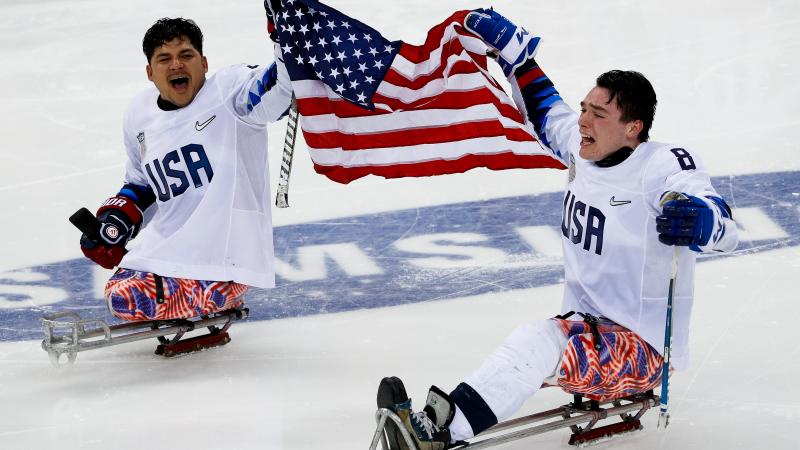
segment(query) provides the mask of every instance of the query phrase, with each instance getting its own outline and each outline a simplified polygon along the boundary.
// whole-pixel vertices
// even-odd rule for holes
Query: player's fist
[[[84,234],[81,237],[81,249],[85,256],[102,267],[108,269],[112,269],[118,266],[126,252],[124,246],[106,246],[96,242]]]
[[[714,211],[704,199],[683,194],[682,198],[668,201],[663,206],[662,214],[656,218],[657,230],[660,242],[667,245],[688,246],[695,251],[701,251],[700,247],[708,244],[714,229],[715,219]]]
[[[269,38],[275,43],[279,43],[278,42],[279,35],[276,28],[276,15],[282,11],[282,6],[280,0],[264,0],[264,6],[267,18]]]
[[[137,233],[142,220],[142,215],[138,208],[132,200],[123,196],[116,196],[105,201],[97,213],[97,221],[98,229],[83,233],[80,242],[81,248],[85,256],[105,268],[110,269],[117,266],[126,252],[125,246]]]
[[[506,76],[510,76],[516,68],[529,59],[534,57],[541,38],[532,35],[525,29],[517,26],[506,18],[491,9],[476,9],[467,15],[464,22],[466,28],[477,35],[490,46],[498,52],[498,61]]]

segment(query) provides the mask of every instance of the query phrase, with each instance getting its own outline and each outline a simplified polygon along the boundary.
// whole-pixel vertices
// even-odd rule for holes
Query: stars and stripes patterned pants
[[[458,408],[450,426],[451,437],[457,440],[466,439],[496,423],[511,417],[542,387],[557,386],[572,394],[580,394],[592,400],[602,400],[621,397],[655,388],[661,383],[662,356],[636,333],[610,321],[598,320],[595,331],[586,321],[571,321],[560,319],[546,319],[523,324],[513,331],[451,394]],[[595,336],[601,341],[599,346],[595,346]]]
[[[248,286],[230,281],[226,282],[197,280],[166,277],[161,277],[155,274],[120,268],[108,281],[105,288],[105,297],[109,310],[115,317],[127,321],[182,319],[199,316],[242,306],[244,293],[248,290]]]
[[[600,401],[647,391],[660,385],[662,370],[662,355],[637,334],[613,322],[600,320],[597,324],[597,333],[593,333],[590,324],[584,321],[571,321],[554,319],[568,339],[566,348],[555,374],[556,384],[567,392],[583,395],[588,398]],[[601,341],[599,346],[594,345],[597,338]]]

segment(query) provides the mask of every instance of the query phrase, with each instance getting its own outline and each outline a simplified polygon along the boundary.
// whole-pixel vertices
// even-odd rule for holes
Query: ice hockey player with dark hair
[[[249,286],[274,287],[272,226],[268,182],[266,124],[281,117],[291,105],[291,88],[276,47],[277,62],[267,66],[237,65],[221,69],[208,77],[208,61],[203,52],[203,33],[194,21],[182,18],[160,18],[145,33],[142,45],[147,62],[146,75],[153,85],[133,97],[123,119],[123,142],[128,158],[123,185],[117,194],[105,201],[95,215],[101,224],[99,236],[83,235],[80,243],[84,255],[105,268],[119,267],[106,285],[105,298],[113,315],[127,321],[192,318],[241,306],[243,295]],[[126,243],[138,235],[139,245],[126,251]]]
[[[556,88],[533,59],[540,40],[492,10],[479,9],[466,16],[465,25],[497,53],[498,60],[512,86],[513,98],[541,139],[569,169],[563,204],[561,228],[565,275],[561,316],[525,324],[514,330],[480,366],[449,393],[432,386],[423,409],[414,413],[401,380],[391,376],[380,381],[377,406],[392,410],[400,417],[419,450],[440,450],[471,437],[512,416],[542,385],[558,385],[567,391],[600,401],[652,390],[661,383],[668,297],[674,299],[671,356],[671,366],[678,370],[688,367],[688,333],[693,300],[695,259],[699,253],[731,252],[737,245],[737,228],[728,205],[711,185],[710,177],[697,153],[675,145],[649,141],[657,100],[650,82],[639,72],[614,70],[602,74],[580,104],[580,112],[575,112],[562,100]],[[399,430],[390,420],[387,425],[390,448],[406,448]],[[667,294],[675,258],[678,282],[672,295]]]

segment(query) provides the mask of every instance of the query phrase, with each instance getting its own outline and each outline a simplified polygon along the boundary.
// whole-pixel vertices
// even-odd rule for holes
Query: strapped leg
[[[515,414],[526,400],[535,394],[542,385],[545,379],[552,376],[564,351],[566,344],[565,336],[556,323],[550,320],[543,320],[522,325],[513,331],[481,365],[477,370],[464,379],[464,386],[460,386],[451,394],[458,408],[450,428],[454,439],[463,440],[471,437],[497,422],[505,420]]]
[[[595,323],[588,321],[568,321],[554,318],[568,337],[567,347],[555,377],[547,382],[561,386],[568,393],[583,395],[592,400],[606,400],[644,392],[651,390],[660,384],[662,359],[659,353],[637,334],[623,327],[608,321],[601,320]]]
[[[243,303],[243,296],[249,287],[238,283],[183,279],[170,277],[163,277],[153,273],[119,268],[106,285],[105,296],[110,312],[117,318],[128,321],[186,319],[241,307]]]

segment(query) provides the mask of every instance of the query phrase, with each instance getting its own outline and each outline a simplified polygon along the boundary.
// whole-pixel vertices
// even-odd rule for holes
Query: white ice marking
[[[19,271],[0,273],[0,280],[5,280],[23,283],[25,283],[45,281],[49,279],[49,276],[43,273],[26,270]]]
[[[739,236],[740,240],[748,240],[752,241],[774,239],[780,239],[789,237],[789,234],[769,217],[761,208],[755,207],[750,207],[746,208],[738,208],[733,211],[733,217],[737,223]]]
[[[67,299],[67,292],[62,289],[45,286],[23,285],[6,285],[0,284],[0,309],[35,308],[60,302]],[[12,296],[23,296],[24,298],[20,300],[14,300],[9,297]]]
[[[456,256],[461,258],[450,258],[442,256],[408,259],[407,262],[412,265],[425,268],[442,269],[463,268],[483,266],[499,263],[506,260],[507,254],[499,249],[469,245],[451,245],[455,244],[470,244],[488,241],[487,237],[481,234],[473,233],[436,233],[417,236],[396,241],[393,245],[399,250],[411,253],[445,255]],[[451,243],[446,245],[441,243]]]
[[[293,266],[275,257],[275,268],[276,274],[290,281],[320,280],[327,278],[327,259],[333,260],[348,276],[362,276],[383,274],[383,270],[362,250],[355,243],[342,243],[322,245],[306,246],[298,248],[298,268]]]
[[[554,227],[548,226],[527,226],[515,228],[516,230],[527,244],[533,249],[536,254],[551,258],[562,258],[561,245],[561,236],[556,232]]]

